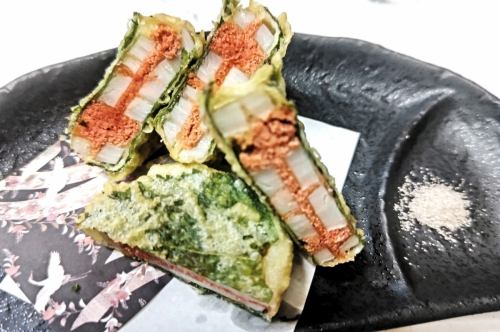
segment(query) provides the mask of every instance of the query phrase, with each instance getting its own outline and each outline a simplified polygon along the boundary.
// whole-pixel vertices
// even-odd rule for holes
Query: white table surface
[[[474,81],[495,95],[500,96],[500,1],[492,0],[334,0],[309,0],[305,1],[259,0],[274,12],[287,11],[294,32],[363,39],[414,57],[449,69]],[[211,0],[109,0],[105,1],[89,0],[72,1],[62,0],[17,0],[0,2],[0,87],[23,74],[41,67],[99,51],[115,47],[123,35],[129,18],[134,10],[146,14],[165,12],[188,19],[199,29],[210,29],[210,23],[218,13],[220,1]],[[486,313],[401,328],[392,331],[440,331],[446,328],[453,328],[454,332],[474,330],[479,331],[500,331],[500,313]]]

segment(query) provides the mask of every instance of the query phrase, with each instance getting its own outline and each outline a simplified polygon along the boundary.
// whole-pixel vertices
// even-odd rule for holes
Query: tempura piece
[[[166,164],[153,166],[147,174],[130,183],[109,183],[102,194],[96,196],[79,219],[77,226],[99,242],[122,251],[125,255],[144,260],[170,272],[182,280],[216,293],[245,308],[268,319],[277,313],[283,294],[289,285],[293,256],[292,243],[281,226],[279,218],[266,203],[261,201],[252,189],[236,176],[199,165]]]
[[[252,75],[262,64],[271,62],[273,58],[283,58],[291,36],[291,31],[284,14],[276,18],[264,7],[252,1],[246,9],[238,5],[238,1],[231,0],[224,2],[223,11],[219,20],[211,34],[204,56],[190,73],[182,94],[169,105],[162,109],[155,120],[155,127],[174,160],[185,163],[204,163],[213,157],[215,144],[203,119],[203,115],[198,104],[198,97],[204,86],[213,80],[217,86],[230,86],[248,80]]]
[[[302,125],[297,118],[295,106],[286,99],[283,90],[279,88],[272,77],[279,74],[274,67],[266,66],[258,71],[250,81],[231,87],[216,89],[210,88],[202,105],[206,110],[212,134],[215,138],[218,148],[223,151],[234,172],[258,189],[269,201],[282,219],[292,237],[321,266],[332,266],[352,260],[363,247],[363,232],[355,227],[356,222],[340,192],[336,190],[334,181],[307,142]]]
[[[107,70],[103,79],[93,91],[73,108],[68,131],[71,137],[71,146],[86,162],[100,166],[117,178],[126,176],[141,164],[144,159],[148,157],[151,151],[159,147],[159,138],[154,134],[152,123],[154,117],[160,107],[168,103],[179,91],[179,85],[184,81],[190,66],[202,54],[204,40],[202,36],[195,33],[191,24],[180,19],[162,14],[151,16],[143,16],[137,13],[133,16],[129,29],[117,51],[116,58]]]

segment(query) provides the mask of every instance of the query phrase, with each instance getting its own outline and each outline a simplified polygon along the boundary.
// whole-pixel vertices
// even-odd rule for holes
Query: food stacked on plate
[[[73,148],[87,162],[105,168],[111,180],[80,216],[79,227],[100,242],[121,251],[128,256],[147,261],[194,285],[213,292],[270,320],[277,312],[283,295],[289,285],[293,255],[292,241],[316,264],[329,267],[352,260],[363,247],[363,235],[344,200],[315,151],[309,146],[293,103],[286,98],[284,81],[281,75],[282,61],[292,34],[285,15],[273,16],[265,7],[253,2],[245,9],[233,0],[224,2],[220,17],[207,37],[202,33],[196,33],[189,22],[162,14],[146,17],[136,13],[113,62],[96,88],[73,109],[68,130]],[[165,164],[145,163],[164,144],[173,162]],[[131,176],[139,167],[152,164],[146,175]]]

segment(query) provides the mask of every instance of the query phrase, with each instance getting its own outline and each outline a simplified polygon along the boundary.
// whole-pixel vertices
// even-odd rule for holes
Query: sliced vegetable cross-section
[[[174,160],[185,163],[195,162],[202,163],[210,159],[213,155],[215,145],[205,123],[198,102],[198,96],[204,86],[213,80],[217,86],[230,86],[248,80],[252,75],[262,64],[271,62],[274,57],[283,57],[291,37],[291,31],[284,14],[276,18],[263,6],[253,2],[246,8],[242,8],[236,0],[225,1],[220,19],[208,39],[207,48],[203,57],[190,73],[183,92],[178,100],[174,100],[160,111],[155,121],[155,127]]]
[[[73,108],[68,131],[71,137],[72,148],[87,162],[101,166],[117,177],[124,176],[134,170],[148,155],[151,150],[159,146],[159,138],[153,136],[152,119],[161,106],[166,104],[179,91],[179,86],[185,79],[189,66],[199,58],[203,52],[204,38],[195,32],[191,24],[180,19],[162,14],[151,16],[143,16],[136,13],[131,21],[129,29],[118,49],[116,58],[107,70],[103,79],[92,92]]]
[[[202,105],[206,108],[211,131],[215,138],[218,146],[236,173],[266,196],[285,224],[291,235],[319,265],[330,266],[352,260],[363,247],[363,238],[362,231],[356,228],[356,222],[342,196],[335,188],[334,181],[307,142],[302,125],[297,118],[295,106],[286,99],[283,90],[278,87],[272,77],[277,74],[272,66],[265,66],[256,73],[250,81],[235,86],[209,90]]]

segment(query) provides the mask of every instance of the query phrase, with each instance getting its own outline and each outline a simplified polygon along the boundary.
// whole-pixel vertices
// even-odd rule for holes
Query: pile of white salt
[[[466,195],[462,192],[463,184],[452,185],[433,175],[426,169],[421,169],[419,173],[424,174],[423,180],[412,180],[413,176],[406,176],[403,185],[398,188],[400,199],[395,208],[401,223],[401,228],[405,231],[411,232],[415,226],[415,222],[433,229],[449,241],[454,241],[453,233],[462,228],[470,226],[471,220],[469,211],[470,203]]]

